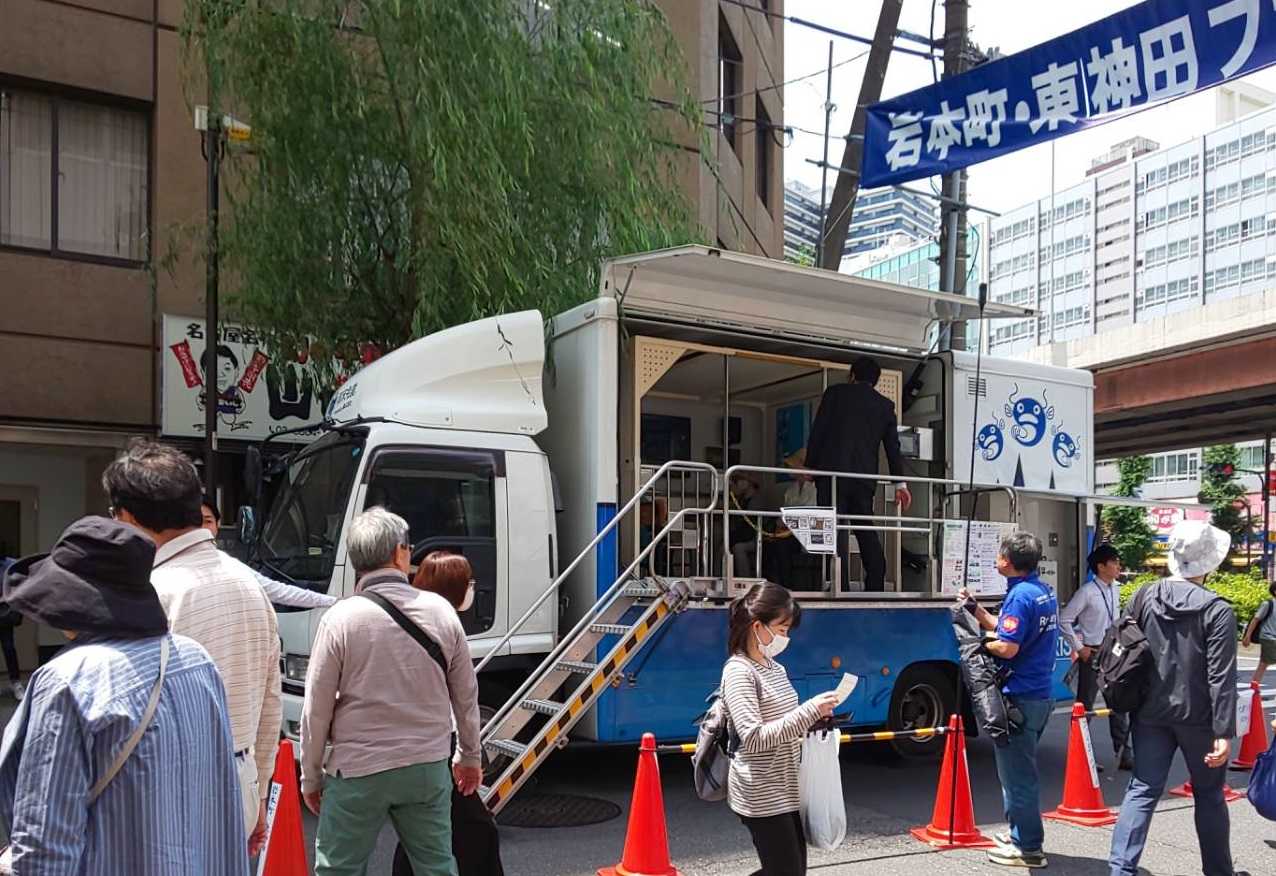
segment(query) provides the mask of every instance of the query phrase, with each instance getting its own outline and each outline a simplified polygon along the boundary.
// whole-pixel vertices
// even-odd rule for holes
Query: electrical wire
[[[827,66],[818,70],[780,83],[721,97],[716,96],[703,99],[701,104],[709,104],[721,101],[742,98],[778,89],[823,75],[827,75],[829,69]],[[870,54],[867,50],[858,54],[832,65],[833,70],[861,59]]]
[[[874,42],[873,38],[857,35],[794,16],[787,15],[760,8],[755,2],[746,2],[746,0],[720,0],[720,2],[737,6],[772,19],[782,20],[792,24],[810,29],[836,37],[871,46]],[[927,59],[934,58],[934,51],[926,52],[892,45],[890,50]]]

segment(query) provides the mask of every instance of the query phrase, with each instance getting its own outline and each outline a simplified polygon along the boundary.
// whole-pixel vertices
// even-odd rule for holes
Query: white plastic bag
[[[839,737],[837,731],[823,731],[807,735],[803,742],[800,775],[801,814],[809,846],[817,849],[831,850],[840,846],[845,838],[847,826],[838,755],[839,751]]]

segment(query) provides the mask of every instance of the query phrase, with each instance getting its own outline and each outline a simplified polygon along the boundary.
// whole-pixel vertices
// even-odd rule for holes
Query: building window
[[[743,69],[742,54],[732,35],[726,17],[719,14],[719,120],[724,137],[729,145],[738,155],[740,151],[738,136],[740,132],[739,120],[743,79]]]
[[[43,250],[57,254],[75,254],[129,262],[144,262],[147,256],[148,159],[149,155],[148,120],[145,112],[22,91],[0,90],[0,245]]]
[[[755,114],[756,124],[755,141],[756,187],[758,196],[764,206],[770,208],[770,203],[773,127],[769,116],[760,97],[755,97]]]

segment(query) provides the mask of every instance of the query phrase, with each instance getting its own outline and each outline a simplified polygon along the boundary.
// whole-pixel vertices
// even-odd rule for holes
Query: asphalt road
[[[843,749],[842,780],[849,827],[845,843],[834,852],[811,852],[811,876],[860,876],[899,872],[923,876],[997,871],[979,851],[934,852],[909,837],[908,829],[929,822],[935,798],[938,763],[904,761],[890,755],[881,743]],[[568,751],[554,755],[523,794],[550,793],[580,794],[612,801],[623,808],[621,817],[592,827],[543,829],[502,828],[502,856],[508,876],[594,876],[598,868],[617,864],[622,851],[636,759],[635,751]],[[661,757],[663,791],[672,861],[684,875],[748,874],[757,866],[746,830],[724,804],[702,803],[692,791],[689,764],[684,756]],[[1163,876],[1201,872],[1190,800],[1166,796],[1157,810],[1143,862],[1143,872]],[[1084,828],[1047,821],[1046,849],[1052,874],[1104,875],[1112,828]],[[1276,874],[1276,826],[1260,818],[1245,800],[1231,805],[1232,847],[1237,869],[1259,874]],[[972,739],[968,752],[976,819],[984,832],[1005,829],[991,743]],[[1048,727],[1040,755],[1043,808],[1052,808],[1061,801],[1069,720],[1061,709]],[[1093,733],[1098,760],[1108,768],[1100,777],[1106,803],[1118,807],[1130,774],[1116,772],[1105,726],[1096,720]],[[394,834],[385,830],[368,872],[372,876],[389,876]],[[1187,780],[1180,756],[1171,774],[1169,788]],[[1243,789],[1247,774],[1232,772],[1229,782]],[[1247,679],[1254,661],[1242,658],[1242,678]],[[313,818],[306,814],[307,845],[313,836]]]

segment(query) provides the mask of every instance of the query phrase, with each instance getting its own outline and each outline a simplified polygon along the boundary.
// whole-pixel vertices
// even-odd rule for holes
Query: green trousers
[[[459,876],[452,852],[451,823],[451,792],[453,781],[448,760],[397,768],[361,777],[327,776],[322,795],[316,840],[315,876],[363,876],[385,820],[389,817],[412,865],[414,876]]]

